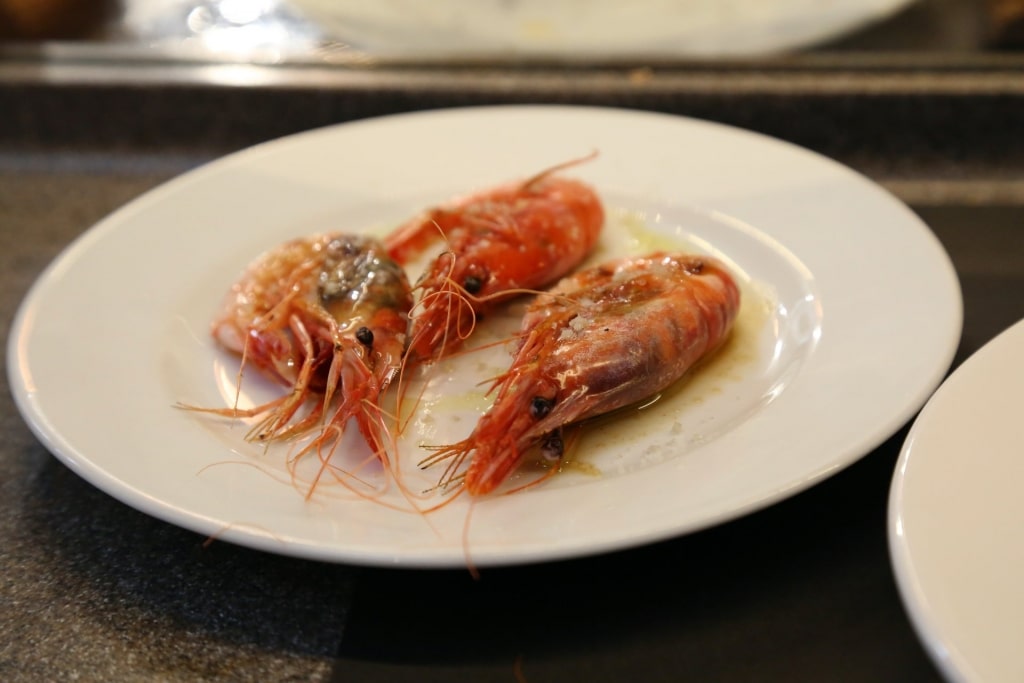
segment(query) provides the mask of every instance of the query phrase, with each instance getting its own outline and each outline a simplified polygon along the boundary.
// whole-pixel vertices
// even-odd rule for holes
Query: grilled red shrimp
[[[409,361],[430,363],[457,347],[471,332],[477,318],[505,296],[546,287],[576,267],[594,247],[604,222],[604,209],[595,191],[582,182],[553,175],[563,164],[527,180],[507,184],[431,210],[401,226],[384,240],[390,254],[401,263],[406,263],[443,238],[446,247],[421,276],[416,286],[421,291],[410,332]]]
[[[380,241],[360,236],[332,233],[297,239],[271,250],[255,260],[230,290],[223,309],[212,325],[212,335],[222,346],[241,355],[243,368],[250,363],[291,390],[286,396],[248,410],[232,408],[203,410],[233,417],[256,416],[263,418],[249,434],[249,439],[266,441],[322,430],[314,444],[335,443],[349,418],[355,417],[360,431],[377,456],[386,458],[384,436],[387,432],[380,409],[380,397],[396,374],[402,358],[412,300],[410,286],[403,270],[389,257]],[[298,413],[310,396],[319,400],[305,417]]]
[[[508,478],[530,449],[539,446],[551,459],[562,456],[562,427],[650,398],[679,379],[699,360],[726,340],[738,312],[740,295],[733,278],[719,260],[706,256],[659,252],[640,258],[627,258],[600,265],[567,277],[548,293],[537,296],[525,314],[512,364],[495,382],[496,400],[467,439],[440,449],[420,464],[425,467],[443,460],[450,460],[441,481],[442,487],[462,480],[470,495],[488,494]],[[471,456],[471,461],[463,476],[462,463]]]

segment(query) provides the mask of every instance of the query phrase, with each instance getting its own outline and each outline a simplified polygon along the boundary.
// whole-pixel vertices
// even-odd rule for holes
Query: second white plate
[[[312,131],[232,155],[157,188],[110,216],[71,245],[39,279],[19,311],[10,339],[9,374],[19,408],[47,447],[84,478],[133,507],[201,533],[274,552],[334,561],[409,566],[461,566],[468,552],[479,566],[568,557],[637,545],[699,529],[769,505],[841,470],[888,437],[920,407],[948,368],[962,327],[960,292],[952,265],[934,236],[911,211],[866,179],[827,159],[785,143],[724,126],[658,114],[573,107],[495,107],[395,116]],[[238,361],[215,348],[206,331],[225,291],[252,257],[287,238],[324,230],[381,231],[423,208],[458,194],[529,174],[596,149],[600,158],[568,172],[594,184],[609,206],[610,220],[597,257],[670,245],[714,252],[733,265],[744,289],[744,306],[734,342],[693,380],[644,411],[594,427],[580,444],[574,467],[539,487],[477,503],[465,532],[470,506],[465,496],[427,518],[348,495],[341,487],[320,486],[309,501],[288,477],[280,449],[265,450],[243,442],[245,427],[174,409],[175,402],[222,406],[230,396]],[[471,397],[474,385],[507,361],[498,348],[490,358],[454,360],[430,389],[405,451],[412,485],[428,487],[437,473],[417,473],[415,441],[443,443],[466,434],[484,403]],[[393,490],[382,499],[402,507],[403,499]],[[270,388],[253,384],[253,397]]]
[[[912,427],[900,456],[891,491],[888,528],[891,552],[898,585],[913,622],[932,657],[951,681],[1024,681],[1024,660],[1019,652],[1024,625],[1024,591],[1020,590],[1024,567],[1024,496],[1020,495],[1024,472],[1024,421],[1021,416],[1020,387],[1024,379],[1024,321],[1001,333],[956,369],[926,405]]]

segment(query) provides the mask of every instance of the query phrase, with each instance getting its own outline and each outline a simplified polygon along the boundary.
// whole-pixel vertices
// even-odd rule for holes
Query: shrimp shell
[[[721,345],[728,336],[740,307],[739,289],[723,263],[709,256],[659,252],[639,258],[628,258],[609,262],[567,277],[547,294],[539,295],[525,313],[511,367],[495,381],[496,400],[467,439],[440,449],[422,462],[425,467],[446,459],[449,463],[440,483],[446,485],[462,480],[470,495],[482,495],[494,491],[518,466],[526,452],[537,445],[556,458],[562,454],[561,430],[564,426],[613,411],[651,397],[676,382],[701,359]],[[463,473],[461,465],[470,456],[472,461]]]
[[[231,417],[260,417],[248,438],[258,441],[281,440],[320,430],[308,450],[336,443],[349,418],[355,417],[361,433],[378,457],[386,460],[386,431],[379,399],[399,371],[413,296],[403,269],[390,258],[380,241],[362,236],[331,232],[292,240],[269,251],[255,260],[230,290],[222,310],[212,324],[212,335],[220,345],[242,356],[242,369],[251,364],[290,390],[286,395],[251,409],[226,408],[201,410]],[[312,411],[305,415],[299,413],[308,398],[318,399]]]
[[[579,181],[553,175],[563,164],[524,181],[510,183],[431,210],[401,226],[384,240],[389,252],[399,263],[407,263],[437,241],[444,240],[446,248],[428,267],[415,286],[421,291],[410,331],[409,359],[414,362],[432,362],[454,349],[471,334],[477,318],[507,296],[548,286],[578,266],[595,245],[604,222],[604,208],[594,189]]]

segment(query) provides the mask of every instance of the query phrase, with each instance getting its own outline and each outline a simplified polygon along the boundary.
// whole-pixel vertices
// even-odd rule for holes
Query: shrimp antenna
[[[476,501],[471,498],[466,514],[463,525],[461,541],[463,549],[463,554],[467,569],[474,580],[480,580],[480,573],[472,558],[470,550],[469,535],[471,520],[475,507]]]
[[[562,170],[591,161],[599,156],[599,151],[595,149],[587,155],[554,165],[545,169],[523,182],[522,188],[528,188],[547,177]]]
[[[235,393],[232,406],[232,409],[237,410],[240,399],[245,369],[248,361],[248,357],[251,335],[243,334],[245,340],[243,344],[242,352],[238,370],[236,377],[235,389]]]
[[[409,314],[413,318],[417,310],[428,309],[436,301],[440,302],[445,314],[443,325],[427,325],[420,329],[407,345],[402,358],[398,381],[396,419],[399,434],[404,432],[413,416],[427,387],[423,384],[408,414],[404,419],[402,414],[408,385],[405,380],[405,373],[410,361],[425,362],[443,357],[449,340],[449,330],[455,315],[457,323],[458,312],[464,305],[472,311],[472,304],[463,288],[450,276],[455,266],[456,255],[450,251],[444,251],[437,259],[448,258],[447,272],[442,279],[443,287],[424,296],[415,304]],[[416,358],[413,354],[420,341],[438,333],[440,329],[441,338],[436,355],[430,359]],[[474,315],[468,331],[458,327],[456,333],[460,340],[467,339],[475,328],[476,321]]]

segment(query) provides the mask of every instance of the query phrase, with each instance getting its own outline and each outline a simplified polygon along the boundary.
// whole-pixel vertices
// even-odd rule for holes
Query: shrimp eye
[[[355,334],[356,339],[362,344],[368,347],[372,345],[374,338],[373,332],[367,327],[363,326],[358,329]]]
[[[466,277],[463,283],[463,288],[470,294],[474,295],[480,292],[483,286],[483,281],[479,276],[471,275]]]
[[[554,404],[553,400],[544,398],[539,396],[537,396],[532,399],[530,407],[531,416],[536,419],[541,419],[549,414]]]

